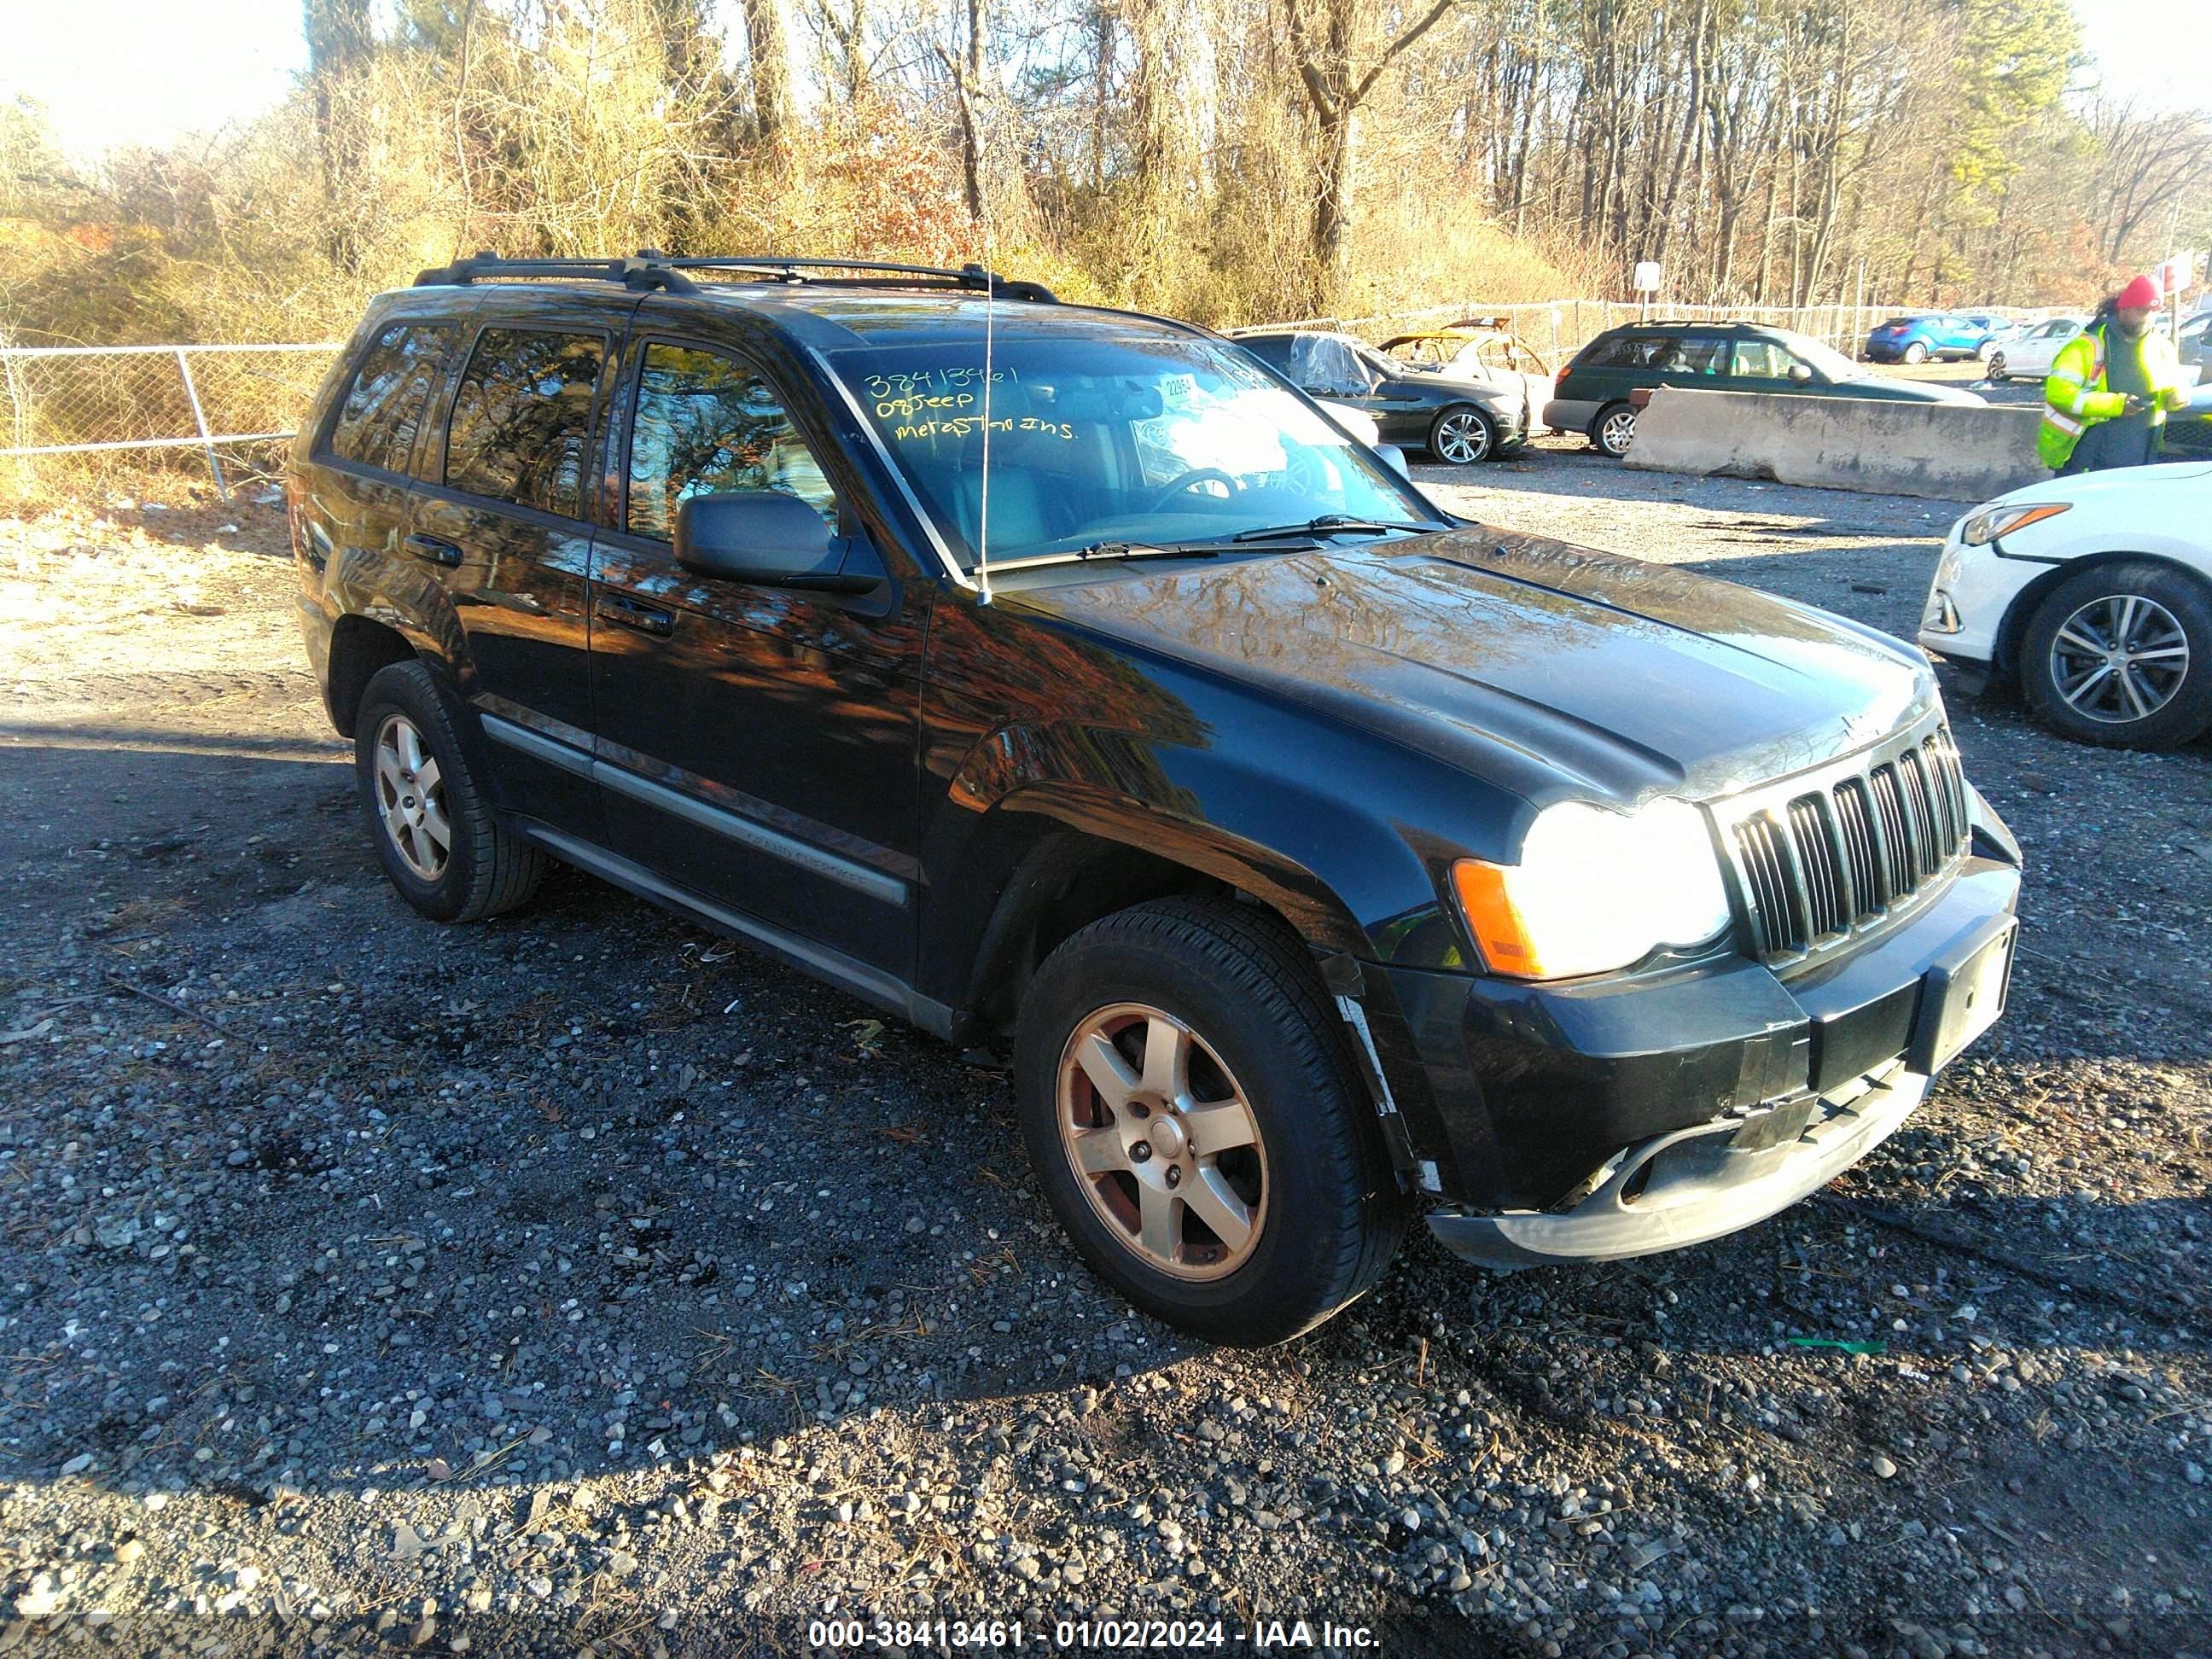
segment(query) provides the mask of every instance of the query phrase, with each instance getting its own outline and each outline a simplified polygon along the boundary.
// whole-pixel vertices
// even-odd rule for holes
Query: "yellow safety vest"
[[[2037,441],[2039,460],[2055,471],[2066,464],[2084,433],[2093,425],[2125,413],[2125,395],[2106,389],[2106,324],[2101,322],[2078,335],[2058,351],[2045,382],[2046,403]],[[2120,342],[2140,350],[2146,379],[2154,397],[2150,417],[2154,427],[2163,425],[2166,410],[2185,406],[2187,394],[2179,383],[2179,364],[2171,343],[2153,331],[2136,342]]]

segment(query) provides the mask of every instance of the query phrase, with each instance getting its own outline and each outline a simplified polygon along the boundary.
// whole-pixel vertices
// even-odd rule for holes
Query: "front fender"
[[[1077,872],[1097,884],[1092,908],[1100,914],[1157,893],[1158,860],[1202,875],[1247,896],[1285,918],[1318,957],[1333,960],[1330,994],[1350,993],[1360,1000],[1367,1036],[1407,1134],[1393,1157],[1457,1166],[1457,1157],[1389,976],[1376,967],[1386,960],[1464,968],[1456,937],[1419,852],[1387,822],[1297,781],[1224,765],[1201,786],[1186,781],[1166,799],[1135,795],[1074,768],[1042,769],[1072,759],[1070,733],[1006,730],[997,733],[954,781],[961,802],[979,811],[951,890],[994,898],[969,906],[932,906],[925,918],[925,991],[990,1025],[1009,1022],[1015,1011],[1008,964],[1033,969],[1036,936]],[[1373,927],[1363,923],[1346,890],[1401,908]],[[1073,752],[1101,758],[1131,735],[1089,732]],[[1230,824],[1207,820],[1194,809],[1235,795],[1243,803]],[[1301,851],[1337,872],[1335,881],[1299,855]],[[1364,863],[1352,850],[1364,845],[1373,853]]]
[[[1007,724],[974,746],[947,786],[947,802],[960,844],[945,876],[952,891],[998,891],[1033,841],[1056,826],[1135,849],[1227,884],[1276,909],[1316,951],[1409,966],[1463,969],[1470,964],[1438,896],[1443,867],[1469,848],[1415,827],[1427,822],[1481,823],[1486,794],[1502,842],[1522,803],[1459,775],[1443,778],[1434,763],[1368,734],[1341,732],[1255,700],[1242,699],[1235,717],[1243,740],[1231,746],[1152,732],[1066,725]],[[1437,797],[1446,789],[1457,798],[1448,814]]]

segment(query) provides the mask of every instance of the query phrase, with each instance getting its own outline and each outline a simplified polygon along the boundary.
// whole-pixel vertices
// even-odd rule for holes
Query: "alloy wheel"
[[[376,793],[386,833],[407,867],[423,882],[434,884],[441,878],[450,860],[453,834],[439,762],[428,748],[419,728],[406,715],[396,713],[387,716],[379,729],[375,750]]]
[[[1480,416],[1468,410],[1458,410],[1448,414],[1438,422],[1436,433],[1437,447],[1443,459],[1453,465],[1470,465],[1481,461],[1488,453],[1492,442],[1489,429]]]
[[[2178,618],[2164,606],[2142,595],[2122,593],[2099,597],[2077,609],[2060,625],[2051,642],[2049,668],[2051,684],[2065,704],[2085,718],[2106,724],[2127,724],[2149,718],[2171,702],[2188,676],[2191,653],[2186,634]]]
[[[1147,1266],[1180,1279],[1214,1279],[1232,1273],[1249,1257],[1265,1228],[1268,1193],[1267,1160],[1256,1116],[1243,1090],[1219,1056],[1189,1024],[1162,1009],[1126,1002],[1098,1009],[1079,1022],[1066,1046],[1058,1071],[1055,1111],[1061,1144],[1079,1188],[1111,1235]]]
[[[1607,417],[1600,427],[1600,444],[1609,454],[1618,457],[1625,454],[1632,441],[1637,419],[1636,412],[1632,409],[1616,411]]]

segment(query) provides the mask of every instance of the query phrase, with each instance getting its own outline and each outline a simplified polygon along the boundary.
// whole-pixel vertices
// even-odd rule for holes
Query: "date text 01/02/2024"
[[[1248,1645],[1255,1650],[1370,1649],[1377,1644],[1369,1626],[1303,1620],[1254,1620],[1247,1628],[1219,1620],[1061,1620],[1048,1626],[1006,1620],[846,1619],[811,1620],[806,1632],[807,1647],[815,1651],[922,1647],[983,1651],[1020,1649],[1033,1645],[1084,1650],[1216,1650]]]

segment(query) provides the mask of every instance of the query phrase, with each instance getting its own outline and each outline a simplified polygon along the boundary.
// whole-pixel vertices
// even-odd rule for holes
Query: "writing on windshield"
[[[1334,514],[1396,522],[1428,516],[1397,482],[1316,410],[1239,349],[1208,339],[1055,331],[1053,334],[1001,333],[987,383],[980,339],[898,342],[836,354],[831,360],[955,556],[972,564],[987,521],[992,560],[1077,550],[1105,542],[1195,543]]]

